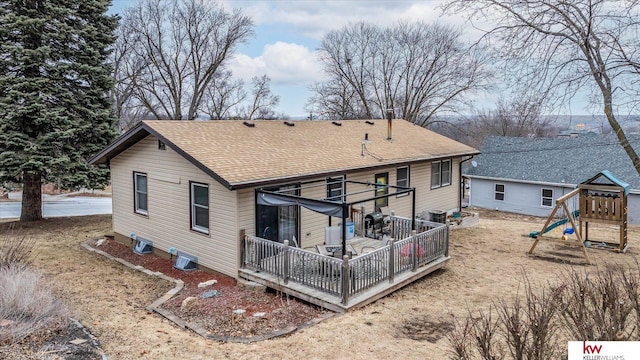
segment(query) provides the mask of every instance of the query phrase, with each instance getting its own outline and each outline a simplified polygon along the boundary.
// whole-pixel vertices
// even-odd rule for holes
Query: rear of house
[[[257,190],[296,191],[299,196],[315,199],[339,198],[345,193],[357,193],[365,200],[389,189],[386,185],[415,188],[415,214],[426,216],[435,210],[448,212],[459,210],[460,196],[460,162],[475,154],[476,150],[402,120],[393,120],[391,133],[388,120],[353,120],[341,122],[315,121],[282,122],[278,121],[217,121],[197,122],[175,121],[145,121],[121,137],[91,160],[95,163],[109,163],[112,172],[114,233],[120,242],[131,243],[132,236],[153,241],[154,252],[167,256],[174,249],[197,257],[198,265],[233,277],[239,276],[241,241],[244,233],[280,242],[294,239],[299,247],[309,247],[324,243],[326,226],[339,224],[341,219],[320,214],[299,206],[269,206],[257,204]],[[402,216],[411,216],[413,195],[401,194],[361,204],[367,214],[384,206]],[[382,186],[372,187],[363,183],[374,183]]]

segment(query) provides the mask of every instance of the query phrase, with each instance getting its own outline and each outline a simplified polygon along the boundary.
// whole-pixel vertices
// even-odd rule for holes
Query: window
[[[542,194],[542,206],[546,207],[550,207],[553,206],[553,190],[551,189],[547,189],[543,188],[541,192]]]
[[[257,213],[256,214],[256,233],[258,237],[274,241],[281,242],[288,239],[292,245],[294,238],[300,241],[299,231],[300,206],[296,205],[291,205],[273,206],[256,204]],[[288,184],[288,185],[267,188],[263,189],[283,194],[300,196],[300,184]]]
[[[500,201],[504,201],[505,197],[505,188],[504,184],[495,184],[495,186],[494,199]]]
[[[381,207],[385,207],[388,206],[388,197],[386,196],[388,193],[388,173],[375,174],[375,182],[376,186],[375,193],[375,211],[380,211]]]
[[[326,178],[327,186],[327,200],[334,201],[344,201],[344,195],[345,191],[344,187],[344,176],[339,177]]]
[[[144,173],[134,172],[134,209],[136,213],[144,215],[148,215],[148,205],[147,182],[147,175]]]
[[[408,187],[410,186],[409,177],[409,167],[407,166],[403,166],[405,167],[401,167],[397,168],[396,181],[396,185],[399,187]],[[398,195],[398,197],[408,195],[408,193]]]
[[[191,223],[191,227],[193,230],[207,234],[209,233],[209,198],[208,185],[194,182],[190,182]]]
[[[451,172],[452,160],[443,160],[441,161],[436,161],[432,162],[431,175],[431,187],[432,189],[444,186],[450,185],[452,180],[452,170]]]

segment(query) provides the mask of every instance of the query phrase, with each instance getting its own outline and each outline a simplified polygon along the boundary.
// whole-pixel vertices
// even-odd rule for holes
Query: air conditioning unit
[[[153,253],[153,243],[151,240],[143,239],[145,238],[136,237],[135,243],[133,249],[134,252],[138,254],[149,254]]]
[[[174,268],[179,269],[185,271],[191,271],[197,269],[197,257],[185,253],[177,250],[177,255],[176,260],[174,264]]]

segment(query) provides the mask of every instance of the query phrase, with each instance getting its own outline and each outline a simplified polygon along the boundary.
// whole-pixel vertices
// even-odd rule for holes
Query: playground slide
[[[549,225],[545,230],[543,234],[548,232],[558,227],[559,226],[566,224],[570,220],[567,218],[563,218]],[[528,237],[532,238],[536,238],[540,235],[540,231],[534,231],[530,233],[529,233]],[[576,210],[572,212],[572,217],[573,215],[574,219],[579,216],[579,210]]]

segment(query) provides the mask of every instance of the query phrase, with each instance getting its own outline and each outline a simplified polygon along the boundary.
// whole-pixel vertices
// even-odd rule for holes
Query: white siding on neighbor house
[[[485,179],[470,178],[470,206],[475,207],[543,217],[549,216],[555,205],[555,200],[574,189],[574,187],[562,187],[547,185],[514,182]],[[628,213],[628,224],[640,224],[640,194],[629,193],[627,201]],[[541,195],[543,189],[553,189],[553,205],[549,207],[542,206]],[[504,201],[499,201],[494,199],[494,188],[495,184],[503,184],[505,187],[505,196]],[[578,210],[578,201],[576,196],[568,204],[571,211]]]
[[[640,194],[630,193],[628,196],[627,200],[628,216],[627,220],[628,224],[640,225]]]
[[[239,255],[237,205],[236,192],[230,191],[217,182],[167,146],[165,150],[159,150],[157,139],[151,135],[110,160],[113,191],[113,224],[115,232],[125,236],[134,233],[139,236],[153,241],[154,247],[165,252],[171,247],[198,257],[199,264],[237,278],[237,272]],[[209,236],[191,230],[190,213],[190,181],[209,184]],[[146,173],[148,180],[148,216],[134,214],[133,171]]]
[[[470,181],[470,206],[495,210],[538,216],[548,216],[554,208],[556,199],[573,190],[571,187],[545,186],[547,185],[522,183],[472,178]],[[553,190],[552,206],[542,206],[542,189],[549,189]],[[494,195],[495,184],[500,184],[504,185],[504,201],[496,200]],[[577,196],[575,201],[570,201],[568,205],[571,211],[578,209]]]

